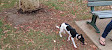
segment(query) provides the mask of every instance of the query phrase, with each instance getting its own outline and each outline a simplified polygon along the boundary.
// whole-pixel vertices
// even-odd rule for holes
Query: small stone
[[[56,40],[53,41],[56,42]]]
[[[51,19],[53,19],[52,17]]]

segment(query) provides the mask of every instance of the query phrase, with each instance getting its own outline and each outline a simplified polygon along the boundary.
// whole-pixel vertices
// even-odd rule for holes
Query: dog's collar
[[[76,34],[76,38],[77,38],[79,34]]]

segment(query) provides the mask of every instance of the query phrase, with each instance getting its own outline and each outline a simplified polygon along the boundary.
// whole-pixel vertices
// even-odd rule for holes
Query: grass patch
[[[54,47],[58,48],[59,50],[60,46],[61,46],[65,43],[61,43],[64,42],[59,40],[62,40],[63,38],[60,39],[59,35],[54,34],[56,33],[50,34],[49,35],[44,33],[45,32],[35,31],[31,29],[30,30],[29,32],[24,33],[24,30],[21,29],[17,31],[16,29],[7,24],[3,24],[2,20],[1,22],[0,20],[0,26],[2,26],[1,29],[2,29],[0,35],[0,43],[1,43],[0,47],[5,50],[14,50],[18,49],[23,50],[29,50],[27,49],[31,50],[35,49],[36,50],[42,50],[47,49],[45,50],[50,50],[54,49]],[[54,41],[52,40],[60,41],[58,43],[54,43]],[[6,31],[5,33],[3,32]],[[8,30],[10,31],[7,31]],[[2,48],[3,47],[5,48]]]
[[[1,11],[5,9],[10,8],[14,6],[15,2],[17,2],[17,0],[1,0],[0,11]]]
[[[66,2],[62,1],[58,3],[61,4],[62,4],[62,5]]]
[[[74,0],[68,0],[72,2]]]
[[[61,16],[66,16],[68,14],[64,13],[62,14],[59,15]]]
[[[0,37],[1,39],[3,28],[2,30],[3,23],[0,19]]]
[[[61,1],[61,2],[56,1],[58,0],[54,0],[50,1],[50,0],[46,2],[44,2],[42,3],[50,7],[51,8],[53,8],[57,10],[61,10],[64,11],[66,9],[60,5],[62,5],[66,2]]]
[[[84,13],[88,13],[89,11],[87,10],[89,10],[87,6],[87,3],[83,3],[83,0],[75,0],[77,1],[71,0],[62,0],[64,1],[60,0],[56,1],[58,0],[49,0],[45,2],[41,2],[43,3],[51,8],[53,8],[57,10],[65,11],[70,14],[76,15],[76,16],[78,20],[82,20],[83,18],[83,20],[88,19],[91,17],[89,13],[89,15]],[[65,14],[61,14],[60,16],[65,16]]]
[[[75,11],[71,11],[71,12],[74,16],[76,12]]]

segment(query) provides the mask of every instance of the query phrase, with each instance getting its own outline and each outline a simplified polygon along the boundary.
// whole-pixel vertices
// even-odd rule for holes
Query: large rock
[[[39,7],[39,0],[19,0],[20,2],[19,4],[20,8],[24,11],[22,12],[29,11],[33,11],[38,9]]]

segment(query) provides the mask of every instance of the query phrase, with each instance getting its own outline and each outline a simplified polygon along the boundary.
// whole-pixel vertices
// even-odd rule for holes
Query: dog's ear
[[[81,37],[81,35],[79,35],[78,38],[79,40]]]
[[[79,40],[82,36],[82,34],[81,34],[78,36]]]

